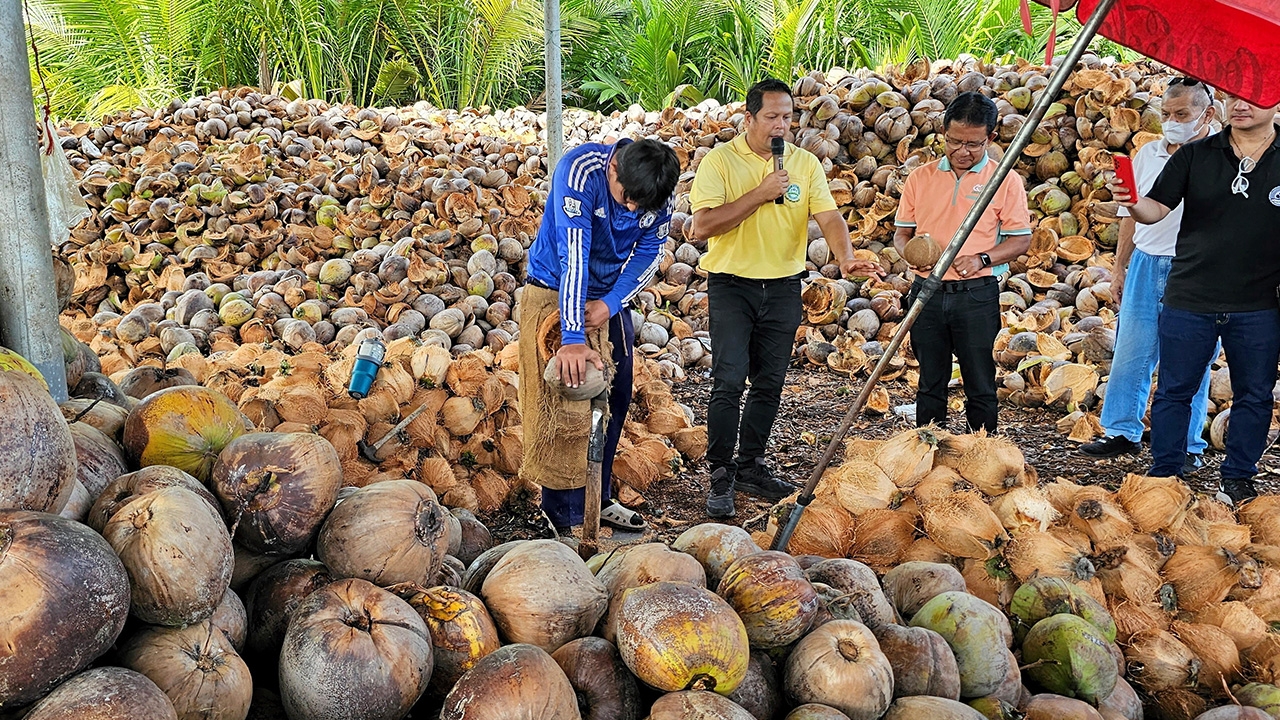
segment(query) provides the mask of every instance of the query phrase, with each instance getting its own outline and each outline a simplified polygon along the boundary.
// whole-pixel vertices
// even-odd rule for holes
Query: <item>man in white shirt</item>
[[[1175,252],[1184,206],[1178,205],[1163,221],[1153,225],[1137,225],[1124,207],[1118,210],[1122,220],[1111,289],[1121,302],[1115,349],[1100,420],[1106,437],[1081,446],[1081,453],[1094,457],[1111,457],[1140,451],[1153,372],[1159,360],[1157,324],[1165,288]],[[1164,138],[1144,145],[1134,156],[1134,171],[1141,195],[1149,192],[1172,155],[1184,144],[1211,135],[1216,112],[1209,86],[1193,79],[1175,77],[1164,95],[1162,109]],[[1207,417],[1208,369],[1192,404],[1187,441],[1188,460],[1183,473],[1195,470],[1206,447],[1202,429]]]

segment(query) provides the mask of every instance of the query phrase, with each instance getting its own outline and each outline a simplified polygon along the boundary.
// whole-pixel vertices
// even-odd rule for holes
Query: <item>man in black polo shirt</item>
[[[1147,197],[1134,198],[1114,187],[1114,197],[1141,224],[1156,224],[1181,202],[1186,206],[1158,325],[1161,361],[1157,389],[1151,412],[1153,464],[1149,476],[1177,476],[1184,463],[1191,402],[1219,339],[1225,351],[1233,394],[1227,455],[1220,472],[1223,493],[1236,503],[1257,495],[1252,480],[1265,445],[1272,415],[1272,393],[1280,357],[1280,307],[1277,303],[1277,288],[1280,284],[1280,148],[1275,121],[1279,107],[1259,108],[1237,98],[1227,98],[1228,130],[1184,146],[1172,157]]]

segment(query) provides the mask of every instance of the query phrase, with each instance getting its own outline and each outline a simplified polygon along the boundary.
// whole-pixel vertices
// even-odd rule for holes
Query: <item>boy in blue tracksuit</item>
[[[589,363],[604,370],[603,358],[592,346],[592,339],[607,336],[615,368],[609,400],[610,412],[602,471],[602,523],[619,529],[644,529],[645,521],[636,513],[611,500],[611,466],[632,397],[632,355],[635,336],[627,303],[651,281],[669,232],[674,190],[680,170],[674,151],[657,140],[621,141],[615,145],[588,143],[571,150],[558,163],[537,238],[530,249],[526,284],[521,298],[521,337],[531,344],[544,317],[558,309],[562,343],[552,359],[564,384],[574,388],[582,382]],[[525,451],[520,476],[543,486],[542,505],[550,520],[561,529],[583,522],[585,458],[553,456],[564,446],[562,437],[544,437],[549,434],[529,424],[538,415],[532,404],[546,402],[542,373],[526,371],[527,354],[522,352],[521,403],[525,424]]]

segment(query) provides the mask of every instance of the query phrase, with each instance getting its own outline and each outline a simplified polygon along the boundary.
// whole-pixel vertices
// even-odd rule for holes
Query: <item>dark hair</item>
[[[660,210],[672,197],[680,172],[679,161],[674,151],[664,143],[651,139],[643,139],[626,145],[618,149],[616,155],[617,164],[616,169],[618,182],[622,185],[627,198],[646,211]]]
[[[747,92],[746,99],[746,108],[748,113],[755,115],[762,109],[765,93],[780,93],[792,97],[790,86],[780,80],[773,78],[766,78],[750,87]]]
[[[988,134],[995,131],[999,118],[999,112],[995,103],[989,98],[978,92],[971,91],[959,94],[947,107],[944,116],[944,129],[949,129],[950,125],[954,122],[977,127],[985,126]]]

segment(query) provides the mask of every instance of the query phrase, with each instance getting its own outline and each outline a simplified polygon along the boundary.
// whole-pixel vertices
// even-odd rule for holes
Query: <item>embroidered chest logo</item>
[[[647,212],[639,219],[639,228],[646,229],[651,227],[656,220],[656,214],[652,212]]]
[[[792,184],[788,186],[785,194],[787,199],[791,202],[798,202],[801,197],[801,189],[799,185],[795,184]]]
[[[671,224],[669,221],[659,225],[656,231],[656,236],[659,238],[664,238],[668,236],[670,230]]]
[[[607,213],[604,207],[600,207],[595,210],[594,214],[601,219],[606,218]]]
[[[1270,192],[1269,199],[1271,203],[1275,206],[1280,207],[1280,187],[1276,187]]]
[[[563,208],[565,215],[572,218],[580,216],[582,214],[581,209],[581,201],[571,197],[564,197]]]

